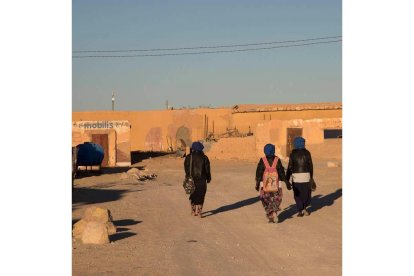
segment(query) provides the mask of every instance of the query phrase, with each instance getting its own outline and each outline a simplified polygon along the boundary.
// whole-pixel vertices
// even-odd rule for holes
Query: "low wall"
[[[254,136],[247,136],[249,137],[225,138],[219,139],[218,142],[212,143],[211,142],[211,146],[206,147],[205,153],[210,159],[227,160],[233,159],[236,160],[256,160],[260,157],[256,153],[255,149],[255,145],[256,141]]]

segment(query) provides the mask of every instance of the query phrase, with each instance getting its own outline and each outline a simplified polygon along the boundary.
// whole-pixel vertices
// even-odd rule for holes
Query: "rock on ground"
[[[131,168],[131,169],[127,171],[127,175],[135,175],[139,176],[140,174],[140,173],[139,169],[135,168]]]
[[[108,222],[105,224],[108,231],[108,234],[111,235],[115,234],[117,231],[117,229],[115,225],[111,222]]]
[[[112,222],[112,217],[109,210],[93,206],[89,207],[85,210],[83,218],[74,224],[72,233],[74,238],[82,240],[83,243],[104,244],[109,242],[109,235],[115,234],[117,230],[116,226]]]
[[[93,206],[86,209],[83,217],[82,218],[83,220],[104,223],[112,221],[112,218],[109,210],[107,209],[101,208],[94,206]]]
[[[106,224],[101,223],[93,221],[89,221],[86,225],[81,238],[83,243],[88,244],[105,244],[109,243],[109,237],[108,230]]]
[[[76,223],[74,224],[72,233],[74,238],[77,239],[81,239],[82,235],[83,232],[86,226],[87,222],[87,221],[81,219]]]

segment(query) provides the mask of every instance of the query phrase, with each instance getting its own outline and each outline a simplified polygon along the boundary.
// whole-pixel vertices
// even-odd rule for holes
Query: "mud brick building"
[[[294,137],[299,135],[305,137],[308,146],[325,144],[330,139],[338,139],[342,137],[342,103],[313,103],[307,104],[237,105],[226,108],[209,108],[154,110],[148,111],[111,111],[73,112],[72,147],[85,141],[91,141],[99,143],[104,147],[108,159],[105,164],[109,166],[119,166],[129,164],[131,151],[165,151],[181,149],[190,146],[193,141],[201,140],[217,142],[206,142],[206,152],[210,151],[218,156],[221,154],[230,158],[244,156],[240,159],[253,159],[262,154],[263,146],[267,143],[275,143],[279,156],[286,157],[291,152]],[[229,153],[230,148],[233,143],[243,146],[243,155],[239,152]]]

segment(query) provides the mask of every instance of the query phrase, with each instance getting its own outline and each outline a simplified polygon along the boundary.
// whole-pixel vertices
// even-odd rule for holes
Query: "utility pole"
[[[113,91],[112,93],[112,111],[114,111],[115,98],[114,93]]]

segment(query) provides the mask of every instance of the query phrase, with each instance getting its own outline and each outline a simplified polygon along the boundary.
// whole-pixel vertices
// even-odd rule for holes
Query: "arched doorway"
[[[176,145],[177,149],[186,151],[185,150],[185,148],[191,146],[191,133],[189,128],[182,126],[177,130],[176,135]]]

